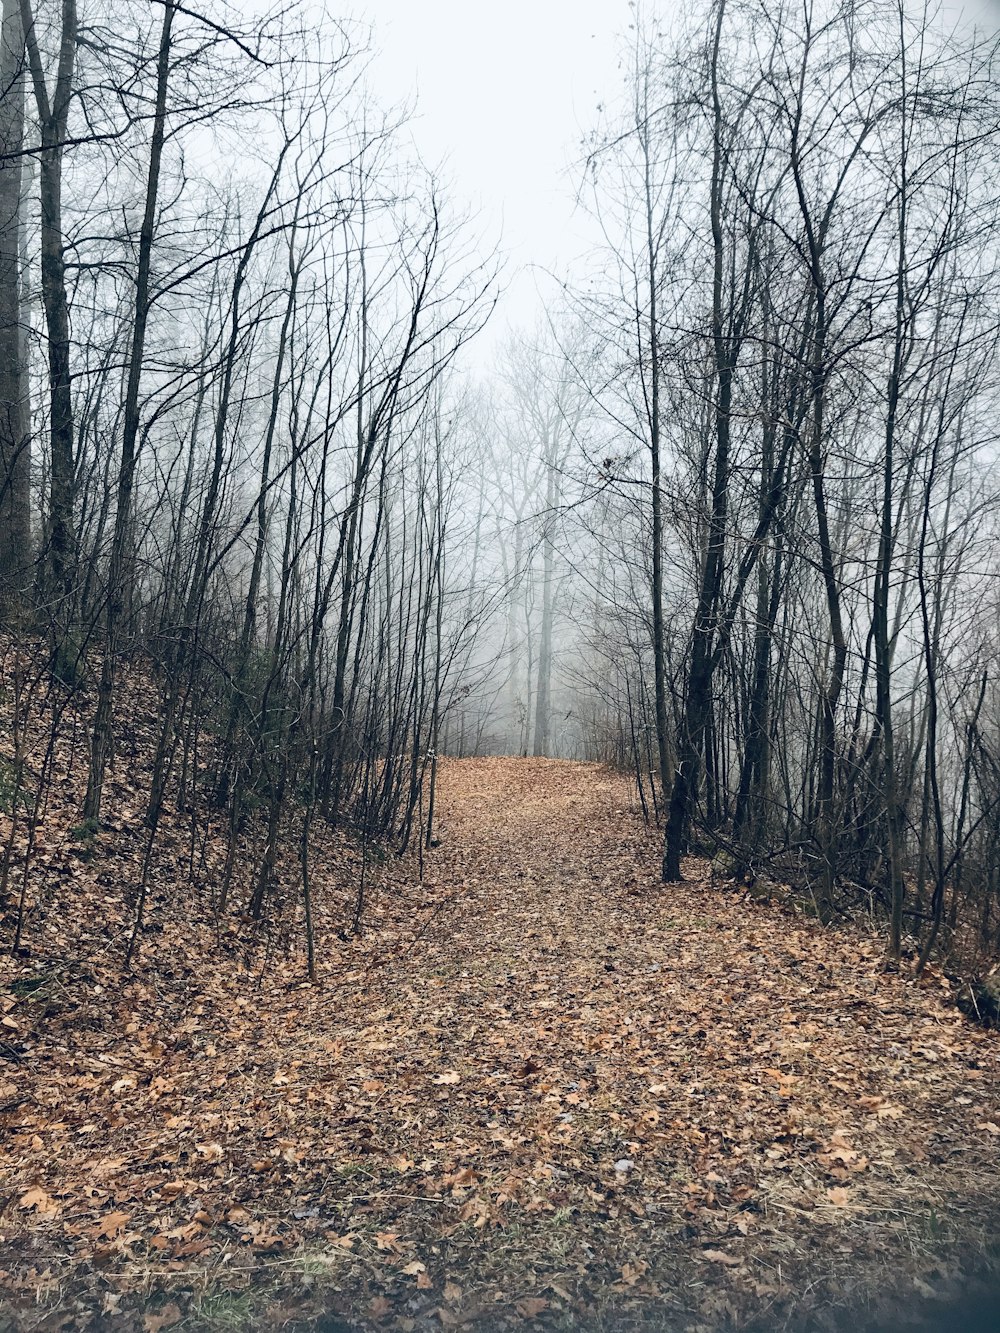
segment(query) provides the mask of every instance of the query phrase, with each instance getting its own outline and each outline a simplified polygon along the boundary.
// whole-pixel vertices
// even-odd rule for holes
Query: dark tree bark
[[[24,611],[30,567],[29,474],[30,470],[30,421],[22,283],[21,246],[23,207],[23,156],[25,101],[25,44],[18,0],[4,0],[0,33],[0,617],[16,621]]]
[[[84,818],[95,823],[99,820],[106,765],[111,738],[112,713],[120,632],[126,594],[125,575],[128,564],[137,448],[140,422],[140,393],[147,322],[150,305],[150,276],[162,156],[165,136],[171,48],[171,30],[176,9],[173,0],[165,0],[158,56],[155,106],[147,176],[144,213],[139,237],[132,337],[128,369],[121,454],[116,493],[116,515],[109,568],[107,606],[101,676],[92,739]]]
[[[74,465],[74,428],[72,403],[70,331],[62,214],[63,157],[74,78],[77,43],[77,0],[62,0],[60,40],[55,85],[50,99],[36,36],[31,0],[20,0],[20,9],[40,133],[39,176],[41,212],[40,260],[42,299],[46,322],[50,412],[50,475],[49,508],[46,525],[46,575],[43,585],[44,596],[67,602],[57,613],[57,621],[65,621],[75,580]]]
[[[692,808],[697,796],[698,776],[711,707],[714,638],[724,572],[731,435],[732,386],[735,357],[732,335],[727,332],[724,287],[726,258],[723,219],[724,130],[719,81],[719,61],[726,0],[719,0],[711,56],[710,73],[713,113],[713,156],[710,202],[713,260],[712,310],[712,342],[716,382],[713,412],[715,440],[711,511],[707,548],[702,569],[697,608],[690,643],[690,658],[677,748],[678,752],[665,829],[662,876],[665,883],[681,879],[681,857],[686,847]]]

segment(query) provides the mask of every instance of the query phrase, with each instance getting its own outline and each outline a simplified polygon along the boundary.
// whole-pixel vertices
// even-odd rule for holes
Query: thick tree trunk
[[[69,602],[75,577],[74,482],[74,431],[71,384],[69,314],[62,227],[62,161],[74,75],[77,39],[77,14],[75,0],[62,0],[59,54],[55,90],[50,103],[29,0],[20,0],[20,10],[41,135],[39,175],[41,227],[40,242],[41,293],[46,322],[50,404],[50,482],[47,536],[45,594],[56,601]],[[55,617],[62,624],[68,613],[65,605]]]
[[[23,327],[20,243],[23,211],[23,141],[25,102],[25,46],[18,0],[4,0],[0,36],[0,617],[6,620],[18,619],[23,609],[29,568],[30,533],[29,516],[30,424],[27,381],[26,340]]]

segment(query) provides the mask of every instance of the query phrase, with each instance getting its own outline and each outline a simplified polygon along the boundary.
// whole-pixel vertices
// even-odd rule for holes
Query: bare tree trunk
[[[671,759],[668,739],[665,632],[663,610],[663,534],[661,458],[660,381],[661,376],[657,292],[658,277],[657,252],[654,230],[648,114],[648,73],[644,90],[646,101],[642,146],[644,162],[644,193],[649,294],[648,329],[650,363],[649,444],[651,459],[651,519],[652,523],[651,584],[654,671],[654,701],[657,737],[658,775],[662,797],[665,802],[671,783]]]
[[[23,611],[27,586],[30,543],[29,504],[30,428],[25,336],[23,326],[20,240],[22,230],[24,173],[22,156],[25,108],[25,44],[18,0],[4,0],[0,33],[0,619],[17,620]]]
[[[171,32],[175,9],[173,0],[167,0],[164,8],[157,67],[157,85],[144,214],[139,237],[134,320],[126,395],[122,448],[117,489],[117,506],[108,577],[108,596],[102,668],[92,740],[84,819],[98,823],[106,764],[111,739],[112,711],[121,621],[125,603],[125,573],[128,561],[135,468],[140,419],[139,395],[150,297],[149,288],[161,162],[165,134],[167,89],[170,70]],[[141,899],[137,920],[143,911]]]
[[[40,175],[41,230],[40,245],[41,289],[46,321],[50,403],[50,490],[46,532],[47,560],[46,595],[69,601],[75,576],[74,482],[74,432],[71,386],[69,314],[62,226],[62,160],[72,92],[77,44],[77,0],[62,0],[60,41],[55,89],[50,103],[30,0],[20,0],[20,9],[41,136]],[[70,611],[66,605],[57,616],[61,622]]]
[[[665,883],[681,879],[681,855],[685,849],[693,805],[697,797],[699,768],[711,709],[711,692],[714,663],[713,642],[723,575],[728,501],[731,408],[734,355],[724,328],[724,261],[722,178],[723,169],[722,114],[719,87],[719,56],[726,0],[719,0],[711,62],[711,79],[713,106],[713,165],[710,192],[710,212],[713,246],[712,336],[716,381],[716,395],[714,408],[715,462],[709,535],[690,647],[690,660],[678,748],[678,757],[670,794],[664,842],[662,877]]]
[[[552,662],[554,547],[552,530],[557,499],[557,482],[553,460],[549,456],[546,473],[546,487],[545,510],[542,542],[543,546],[542,600],[537,677],[533,754],[537,757],[548,756],[550,747],[550,701]],[[547,441],[546,449],[549,454],[554,446],[552,441]]]

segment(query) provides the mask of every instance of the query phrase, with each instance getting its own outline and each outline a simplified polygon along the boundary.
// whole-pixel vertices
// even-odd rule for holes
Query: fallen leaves
[[[43,1216],[54,1216],[59,1210],[59,1203],[50,1197],[43,1189],[35,1187],[22,1194],[19,1199],[18,1206],[23,1210],[32,1210]]]
[[[741,1263],[740,1257],[721,1250],[710,1248],[701,1250],[701,1258],[726,1266],[739,1266]]]
[[[688,882],[664,894],[653,878],[647,833],[629,813],[627,783],[595,766],[479,759],[441,766],[440,808],[450,830],[419,887],[395,862],[376,928],[334,951],[321,988],[301,987],[301,958],[258,955],[255,966],[219,966],[213,922],[196,946],[170,918],[151,974],[122,982],[97,952],[64,1014],[49,1020],[26,998],[7,1008],[36,1061],[30,1126],[23,1108],[8,1113],[12,1198],[5,1229],[42,1245],[81,1283],[114,1280],[128,1300],[128,1275],[156,1266],[171,1302],[144,1314],[147,1333],[187,1319],[176,1276],[304,1264],[364,1326],[467,1328],[481,1318],[543,1323],[558,1316],[587,1325],[596,1298],[640,1304],[712,1285],[734,1302],[773,1298],[775,1267],[805,1287],[837,1266],[863,1270],[870,1223],[911,1205],[905,1188],[911,1166],[933,1198],[973,1197],[1000,1134],[998,1041],[945,1008],[940,986],[911,986],[882,972],[881,953],[860,940],[710,888],[691,861]],[[905,1235],[881,1228],[899,1266],[911,1263]],[[38,1268],[28,1249],[14,1280],[38,1291]],[[45,976],[56,967],[35,956],[11,976]],[[973,1146],[957,1160],[946,1155],[952,1137]],[[316,903],[329,943],[333,908]]]
[[[516,1302],[515,1307],[518,1314],[525,1320],[535,1319],[549,1307],[549,1301],[543,1297],[524,1297]]]
[[[418,1290],[430,1290],[434,1285],[427,1272],[426,1265],[418,1260],[413,1260],[399,1269],[404,1275],[416,1277],[416,1286]]]
[[[183,1316],[181,1311],[176,1303],[170,1302],[159,1311],[145,1314],[143,1322],[145,1333],[160,1333],[164,1330],[171,1328],[180,1322]]]
[[[117,1236],[123,1232],[130,1220],[129,1214],[117,1211],[104,1216],[96,1226],[90,1229],[89,1234],[95,1238],[111,1238]]]
[[[648,1265],[643,1261],[627,1262],[623,1264],[620,1271],[622,1282],[628,1286],[635,1286],[638,1282],[648,1271]]]

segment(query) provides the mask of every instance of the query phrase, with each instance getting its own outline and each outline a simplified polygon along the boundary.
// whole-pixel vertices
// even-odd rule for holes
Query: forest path
[[[886,972],[882,936],[853,929],[823,930],[810,918],[708,882],[704,863],[688,862],[688,883],[665,887],[658,881],[658,839],[639,819],[629,780],[598,766],[532,759],[475,759],[443,764],[438,805],[442,843],[426,860],[424,915],[413,940],[373,984],[385,999],[383,1034],[405,1023],[405,1056],[378,1093],[402,1132],[387,1151],[418,1160],[424,1135],[446,1156],[455,1217],[482,1229],[497,1266],[532,1272],[535,1292],[559,1309],[563,1293],[592,1302],[597,1269],[603,1271],[603,1299],[635,1301],[658,1292],[685,1306],[684,1284],[700,1288],[699,1315],[719,1319],[752,1296],[777,1315],[797,1283],[824,1283],[834,1302],[893,1287],[911,1265],[924,1283],[939,1259],[970,1242],[991,1206],[1000,1120],[1000,1040],[967,1024],[932,974],[920,985]],[[532,1239],[503,1261],[513,1219]]]
[[[854,928],[823,930],[811,919],[708,881],[698,861],[682,886],[658,883],[658,840],[635,813],[630,781],[595,765],[523,759],[443,760],[438,798],[441,845],[426,855],[423,881],[393,860],[376,870],[366,929],[357,940],[336,939],[348,905],[331,890],[318,898],[320,986],[304,984],[302,953],[220,957],[213,929],[165,916],[139,971],[125,978],[111,955],[17,1001],[11,1019],[31,1056],[31,1080],[8,1079],[0,1283],[29,1308],[24,1327],[39,1328],[35,1300],[56,1302],[53,1329],[73,1292],[79,1327],[159,1330],[159,1305],[188,1328],[293,1326],[332,1312],[357,1328],[565,1328],[778,1329],[808,1308],[856,1304],[868,1293],[922,1291],[992,1242],[1000,1126],[1000,1037],[968,1024],[933,973],[920,985],[885,971],[882,937]],[[247,1321],[211,1322],[226,1301],[240,1301]]]
[[[614,954],[623,952],[636,964],[645,957],[652,942],[631,918],[637,907],[632,903],[627,921],[618,920],[624,890],[649,886],[651,845],[633,810],[629,792],[620,777],[594,765],[539,759],[484,759],[445,763],[442,767],[436,827],[442,844],[427,857],[425,885],[445,900],[423,930],[419,951],[425,977],[432,976],[434,956],[468,964],[485,983],[488,977],[501,986],[512,965],[540,971],[557,993],[572,992],[572,977],[580,968],[596,979],[612,967]],[[524,1002],[524,986],[514,985],[512,999]]]

